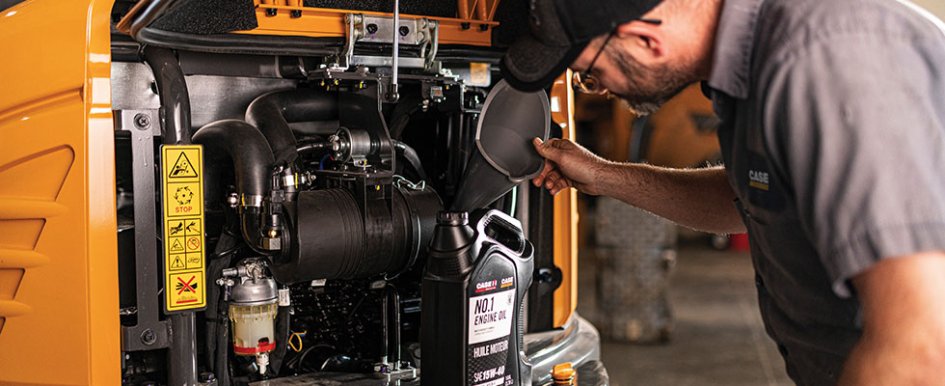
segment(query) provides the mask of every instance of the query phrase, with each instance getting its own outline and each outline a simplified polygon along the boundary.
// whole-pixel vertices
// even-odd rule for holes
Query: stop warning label
[[[163,212],[165,269],[165,309],[169,312],[189,310],[202,308],[206,306],[205,271],[205,248],[203,208],[203,168],[202,147],[198,145],[164,145],[162,149],[162,185],[164,208]]]

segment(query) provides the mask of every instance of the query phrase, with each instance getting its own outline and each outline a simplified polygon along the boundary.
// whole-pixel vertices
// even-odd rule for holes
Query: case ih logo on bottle
[[[514,278],[512,277],[508,277],[501,280],[501,284],[500,287],[503,288],[507,288],[513,286],[514,282]]]
[[[495,280],[489,280],[491,281],[481,282],[476,284],[476,288],[475,293],[480,293],[496,289],[497,285],[497,281]]]

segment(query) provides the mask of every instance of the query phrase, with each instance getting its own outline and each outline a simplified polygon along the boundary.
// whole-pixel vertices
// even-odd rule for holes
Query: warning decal
[[[163,212],[165,264],[165,309],[169,312],[198,309],[206,305],[204,271],[205,270],[203,216],[202,146],[197,145],[164,145],[162,149],[162,183],[164,208]]]
[[[174,164],[168,172],[168,179],[181,178],[191,178],[198,177],[196,170],[187,154],[187,151],[181,151]]]
[[[184,307],[189,308],[202,307],[205,303],[205,289],[202,287],[204,283],[204,274],[202,270],[198,272],[177,273],[168,275],[169,283],[168,281],[166,291],[169,304],[173,304],[177,307]]]
[[[165,214],[169,217],[178,217],[202,215],[202,184],[199,182],[167,182],[166,185],[168,198],[165,202]]]

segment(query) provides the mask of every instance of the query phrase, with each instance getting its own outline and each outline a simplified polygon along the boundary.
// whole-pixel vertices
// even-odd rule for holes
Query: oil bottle
[[[531,383],[531,366],[524,356],[522,339],[524,332],[523,298],[530,283],[534,267],[532,246],[525,238],[519,222],[506,214],[493,210],[483,210],[469,215],[465,212],[441,212],[438,217],[422,284],[421,349],[422,367],[421,386],[517,386]]]

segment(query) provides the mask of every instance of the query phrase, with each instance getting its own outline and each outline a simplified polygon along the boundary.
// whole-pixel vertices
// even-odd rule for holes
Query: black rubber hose
[[[217,157],[222,153],[229,156],[233,162],[237,187],[241,203],[241,220],[244,239],[256,252],[263,253],[260,247],[260,240],[262,236],[261,205],[263,197],[271,191],[271,173],[273,165],[272,153],[264,137],[255,127],[241,120],[221,120],[203,126],[193,135],[193,141],[208,148],[208,156]]]
[[[279,336],[276,341],[276,348],[270,357],[270,364],[274,375],[280,375],[285,362],[284,360],[288,350],[288,342],[291,337],[291,314],[288,307],[279,306],[276,321],[276,332]]]
[[[131,24],[129,34],[136,39],[141,30],[147,27],[160,17],[164,15],[178,0],[154,0],[148,3],[145,9],[135,16],[135,20]]]
[[[400,141],[393,140],[392,142],[397,152],[401,154],[403,157],[417,173],[419,178],[422,180],[427,180],[427,176],[417,153],[413,148]]]
[[[220,34],[200,35],[175,32],[150,28],[142,28],[134,39],[142,44],[172,47],[182,50],[236,54],[269,55],[327,56],[339,54],[344,43],[342,38],[314,38],[290,36],[270,36],[235,34]]]
[[[270,145],[276,164],[288,164],[294,162],[297,158],[296,139],[289,125],[289,122],[325,121],[338,119],[338,112],[337,99],[334,95],[322,91],[310,89],[293,89],[268,93],[256,98],[249,106],[246,113],[246,122],[258,127]]]
[[[164,144],[191,144],[191,109],[189,96],[185,79],[177,58],[171,49],[149,46],[144,49],[144,56],[145,60],[153,72],[161,104],[161,127]]]
[[[212,122],[201,127],[193,136],[193,142],[204,145],[210,151],[222,151],[232,159],[236,175],[237,188],[243,200],[259,200],[255,196],[260,198],[268,193],[271,189],[271,173],[273,165],[272,153],[266,139],[255,127],[241,120],[230,119]]]
[[[331,144],[323,139],[317,139],[319,140],[300,142],[297,149],[298,154],[303,155],[307,153],[313,153],[317,158],[331,151]]]

